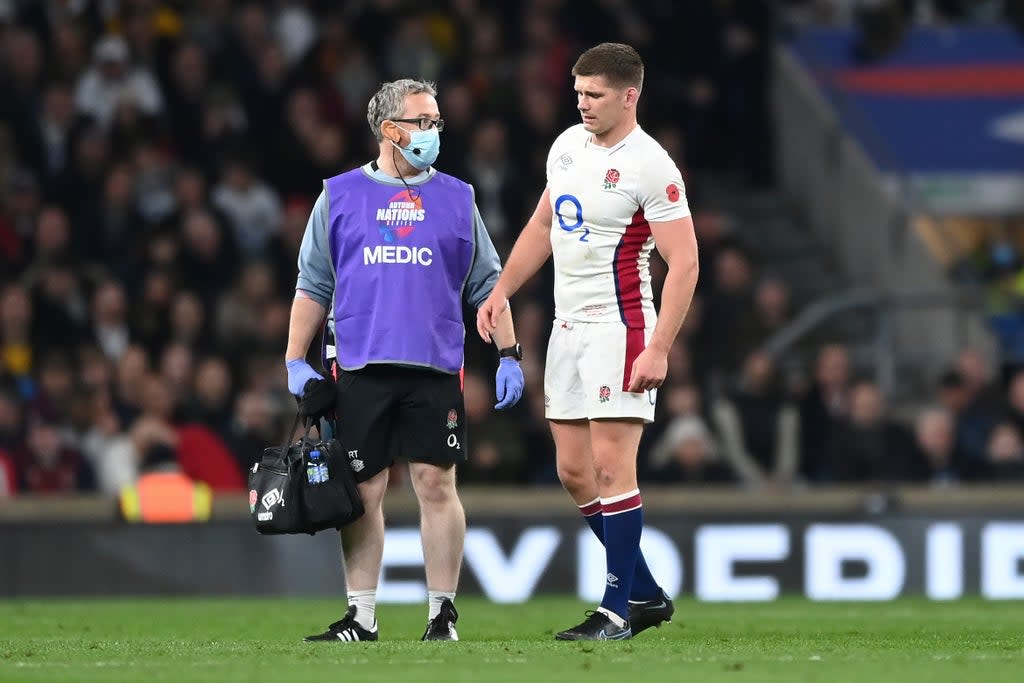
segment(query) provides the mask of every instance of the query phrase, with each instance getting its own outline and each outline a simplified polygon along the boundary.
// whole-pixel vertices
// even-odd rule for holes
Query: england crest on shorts
[[[604,403],[610,401],[611,391],[610,387],[606,385],[602,385],[599,389],[599,402]]]
[[[451,430],[456,428],[458,425],[458,412],[454,409],[449,409],[447,416],[447,420],[446,424],[447,428]]]

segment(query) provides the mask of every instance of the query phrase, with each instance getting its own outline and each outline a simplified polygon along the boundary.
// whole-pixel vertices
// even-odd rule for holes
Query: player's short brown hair
[[[643,60],[634,48],[626,44],[605,42],[590,48],[579,57],[572,69],[572,76],[604,76],[611,86],[617,88],[634,87],[638,90],[642,89],[644,70]]]

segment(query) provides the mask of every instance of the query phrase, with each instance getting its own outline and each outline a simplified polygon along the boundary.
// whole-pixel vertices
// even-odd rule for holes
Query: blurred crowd
[[[1024,28],[1024,3],[1020,0],[782,0],[785,7],[782,19],[785,23],[831,25],[857,25],[866,30],[890,28],[903,31],[908,25],[934,26],[972,24],[977,25],[1011,23]]]
[[[649,66],[639,118],[683,169],[701,248],[702,277],[697,298],[670,359],[670,383],[661,392],[659,421],[644,434],[641,476],[662,482],[735,482],[751,486],[794,481],[953,480],[1021,475],[1024,377],[1002,395],[969,360],[942,380],[941,403],[921,416],[913,431],[889,422],[878,387],[855,379],[842,346],[828,345],[807,377],[778,378],[772,359],[757,351],[760,343],[792,317],[788,285],[757,266],[755,254],[731,238],[727,208],[702,206],[701,177],[729,172],[754,187],[770,182],[771,146],[765,96],[773,20],[768,3],[722,0],[707,3],[535,0],[520,3],[290,0],[243,1],[73,0],[0,0],[0,495],[93,491],[114,494],[172,451],[180,470],[219,491],[242,490],[246,470],[266,445],[283,441],[296,404],[287,391],[283,360],[298,247],[321,180],[373,159],[377,149],[365,122],[365,104],[382,80],[408,76],[436,80],[445,128],[438,168],[473,183],[485,223],[504,257],[544,185],[544,158],[555,135],[576,120],[569,71],[578,52],[605,39],[635,44]],[[467,331],[466,405],[472,457],[459,476],[467,483],[557,484],[551,440],[543,416],[543,355],[553,311],[550,268],[529,282],[514,303],[528,384],[524,401],[509,413],[492,410],[495,351]],[[656,285],[665,268],[655,261]]]
[[[940,27],[958,25],[1009,25],[1024,35],[1024,0],[783,0],[784,8],[779,19],[779,26],[790,30],[809,25],[855,26],[858,31],[859,39],[854,49],[857,57],[865,63],[883,58],[898,49],[912,27]]]

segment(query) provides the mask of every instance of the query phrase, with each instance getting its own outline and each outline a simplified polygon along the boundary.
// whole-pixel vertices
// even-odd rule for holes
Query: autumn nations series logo
[[[385,242],[392,243],[407,237],[414,231],[415,223],[425,221],[425,212],[421,195],[414,197],[407,190],[403,190],[388,200],[387,207],[377,208],[376,217],[379,231]]]

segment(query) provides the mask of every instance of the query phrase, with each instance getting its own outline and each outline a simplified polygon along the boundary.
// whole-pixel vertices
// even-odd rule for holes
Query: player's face
[[[625,115],[630,101],[629,93],[636,88],[619,89],[610,86],[604,76],[576,76],[575,81],[575,91],[577,95],[577,107],[581,114],[584,127],[590,133],[600,135],[616,127]]]

